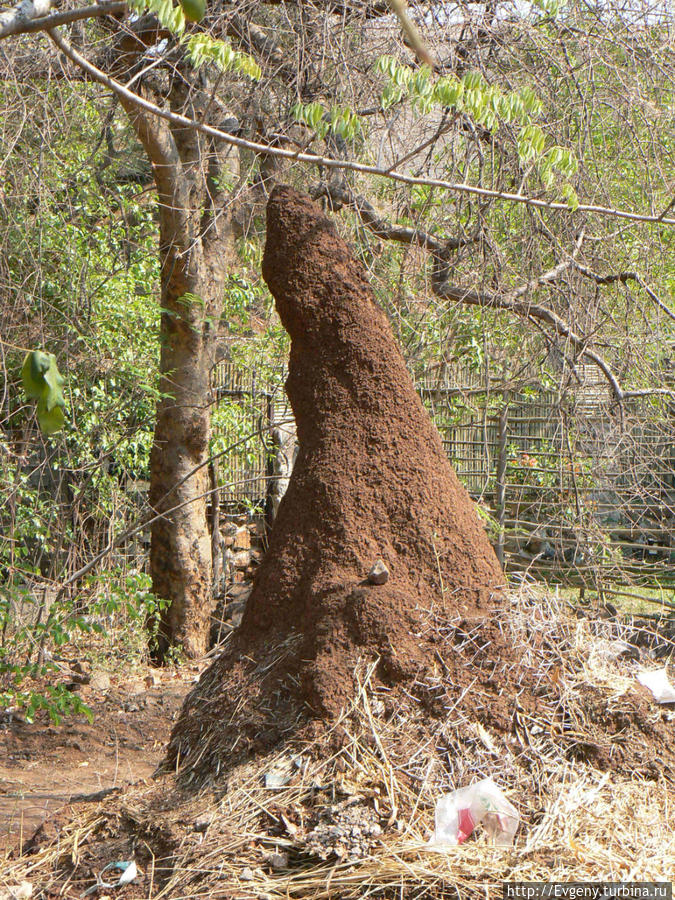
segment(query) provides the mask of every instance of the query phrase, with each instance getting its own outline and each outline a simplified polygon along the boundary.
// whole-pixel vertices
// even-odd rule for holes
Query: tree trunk
[[[153,510],[164,515],[152,524],[150,566],[154,593],[168,604],[161,618],[157,640],[157,655],[161,660],[171,644],[180,645],[189,658],[199,657],[207,650],[208,624],[211,611],[212,581],[211,541],[207,518],[209,482],[207,461],[210,435],[209,395],[214,331],[205,320],[207,313],[216,309],[224,287],[224,265],[207,270],[202,259],[202,247],[195,245],[186,273],[172,244],[163,259],[160,382],[161,398],[158,405],[150,472],[150,503]]]
[[[126,111],[152,163],[159,201],[161,278],[160,391],[150,470],[150,505],[159,516],[152,525],[150,559],[153,591],[165,604],[158,621],[154,659],[163,661],[169,648],[178,645],[189,658],[199,657],[208,649],[209,620],[212,609],[212,573],[211,540],[207,517],[209,484],[208,461],[210,430],[210,377],[227,273],[233,246],[230,198],[223,174],[237,175],[238,159],[235,150],[191,130],[172,126],[129,104]],[[206,95],[189,84],[189,74],[182,73],[170,93],[171,107],[198,118],[205,111]]]

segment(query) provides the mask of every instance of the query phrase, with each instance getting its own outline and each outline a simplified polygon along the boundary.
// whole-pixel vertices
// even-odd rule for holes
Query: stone
[[[97,671],[92,674],[90,682],[90,687],[95,690],[100,691],[108,691],[111,687],[111,679],[109,673],[102,671]]]
[[[250,594],[252,589],[252,584],[233,584],[228,589],[228,600],[234,602],[245,602]]]
[[[374,564],[368,574],[367,578],[368,584],[379,585],[384,585],[389,579],[389,571],[384,562],[379,558]]]
[[[274,869],[288,869],[288,853],[282,850],[272,850],[266,853],[264,857],[266,863]]]
[[[234,550],[249,550],[251,547],[251,535],[247,526],[243,526],[238,528],[234,536],[233,545],[232,544]]]
[[[204,813],[195,820],[193,824],[194,831],[198,833],[205,833],[213,821],[213,813]]]
[[[231,562],[235,569],[245,570],[250,565],[251,559],[250,551],[246,550],[241,550],[233,554]]]

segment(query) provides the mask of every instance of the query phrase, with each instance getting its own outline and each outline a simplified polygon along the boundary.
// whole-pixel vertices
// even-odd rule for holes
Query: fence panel
[[[440,432],[448,456],[472,497],[479,502],[498,553],[509,572],[611,592],[644,584],[671,587],[675,584],[675,449],[673,439],[675,409],[667,399],[634,401],[619,412],[606,387],[581,368],[575,389],[564,393],[533,386],[520,390],[502,388],[466,370],[457,372],[442,385],[423,380],[417,387]],[[226,362],[215,369],[214,387],[219,410],[226,405],[239,411],[215,415],[214,431],[222,445],[235,444],[241,433],[250,436],[231,451],[222,467],[222,503],[226,508],[263,507],[270,482],[270,436],[275,423],[292,417],[282,390],[271,390],[257,380],[255,373],[242,373]]]

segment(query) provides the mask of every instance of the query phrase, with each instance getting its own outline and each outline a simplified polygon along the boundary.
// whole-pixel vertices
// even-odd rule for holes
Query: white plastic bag
[[[477,824],[482,823],[492,841],[499,846],[511,846],[519,824],[519,813],[490,777],[479,782],[445,795],[438,800],[435,812],[435,831],[430,843],[451,845],[455,846],[464,842],[472,832]]]
[[[675,688],[670,682],[668,676],[667,667],[656,670],[638,672],[637,677],[638,681],[651,691],[656,701],[661,704],[671,703],[675,702]]]

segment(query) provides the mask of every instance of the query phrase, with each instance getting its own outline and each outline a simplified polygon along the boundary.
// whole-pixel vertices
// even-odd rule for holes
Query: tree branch
[[[477,291],[453,285],[449,281],[449,262],[447,258],[435,256],[432,274],[432,286],[437,296],[443,299],[451,299],[471,305],[506,310],[514,313],[521,317],[535,319],[546,324],[553,332],[569,341],[578,353],[590,360],[602,371],[610,385],[617,401],[622,402],[625,395],[623,390],[607,361],[588,346],[585,338],[577,334],[566,321],[548,307],[522,299],[540,287],[555,281],[567,270],[575,266],[575,255],[579,251],[583,237],[583,232],[577,239],[574,251],[568,259],[511,292],[501,295],[493,292]]]
[[[235,40],[237,44],[245,49],[249,54],[254,55],[264,70],[271,71],[274,75],[290,80],[297,77],[297,71],[295,65],[289,60],[287,55],[277,40],[269,35],[264,29],[243,16],[235,14],[228,20],[226,28],[227,35]]]
[[[51,7],[51,0],[23,0],[20,4],[7,12],[0,14],[0,39],[13,35],[38,32],[84,19],[118,14],[124,12],[128,6],[125,0],[104,0],[94,5],[62,11],[47,15]]]
[[[389,179],[403,184],[436,187],[444,190],[521,204],[535,208],[557,210],[570,215],[586,213],[633,221],[675,226],[675,218],[666,218],[619,209],[580,203],[574,211],[565,203],[548,201],[521,194],[515,194],[462,183],[451,182],[441,179],[413,176],[371,165],[285,149],[248,140],[162,108],[127,89],[84,57],[53,29],[47,32],[64,54],[79,66],[92,78],[107,87],[122,98],[165,120],[185,127],[189,127],[238,147],[262,154],[337,170],[347,170]]]
[[[7,11],[0,13],[0,37],[4,37],[12,34],[19,33],[22,27],[39,17],[46,16],[49,12],[51,5],[51,0],[22,0],[16,6]]]
[[[356,211],[364,225],[378,237],[410,245],[414,245],[438,254],[442,253],[447,249],[457,249],[459,245],[448,248],[446,244],[422,229],[392,224],[380,217],[373,206],[361,195],[354,195],[343,180],[339,182],[333,181],[329,183],[320,183],[311,193],[313,200],[325,197],[329,200],[332,209],[336,211],[345,206],[352,208]]]
[[[643,280],[637,273],[630,271],[610,274],[602,276],[594,272],[590,269],[577,263],[576,268],[584,276],[589,278],[599,285],[606,285],[616,283],[621,283],[625,284],[629,281],[635,281],[645,292],[660,310],[675,322],[675,313]]]
[[[526,319],[534,319],[544,323],[558,335],[568,340],[579,354],[592,361],[604,374],[617,400],[622,403],[625,394],[610,366],[601,356],[587,346],[585,339],[574,331],[564,320],[548,307],[523,299],[540,287],[554,282],[566,271],[576,265],[575,258],[581,247],[584,235],[583,229],[577,238],[572,254],[553,268],[506,294],[475,290],[451,284],[449,280],[450,254],[462,246],[462,239],[453,239],[443,242],[424,231],[390,224],[376,213],[373,207],[363,198],[352,195],[346,187],[323,185],[315,194],[324,194],[356,210],[364,225],[380,238],[418,246],[431,251],[433,258],[433,264],[431,280],[434,293],[441,299],[449,299],[470,305],[506,310]]]
[[[180,208],[174,201],[174,194],[181,180],[182,164],[174,139],[167,124],[121,96],[120,101],[140,142],[143,146],[151,162],[153,174],[160,202],[176,209]],[[51,38],[53,33],[49,32]]]
[[[426,64],[433,70],[437,64],[414,22],[409,17],[405,0],[388,0],[389,5],[397,17],[407,41],[420,61]]]

